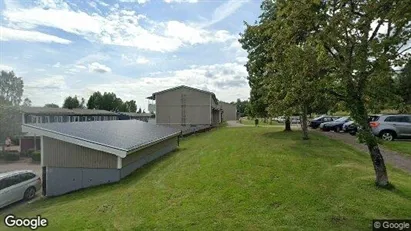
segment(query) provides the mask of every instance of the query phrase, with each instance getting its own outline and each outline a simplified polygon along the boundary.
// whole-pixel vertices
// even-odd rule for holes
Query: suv
[[[14,171],[10,172],[0,173],[0,208],[21,200],[23,199],[30,200],[34,198],[37,190],[38,192],[41,188],[41,181],[40,177],[36,175],[33,171],[25,170],[20,171]]]
[[[411,115],[400,114],[398,115],[382,115],[374,119],[375,120],[369,123],[372,129],[373,134],[380,137],[386,141],[391,141],[397,138],[411,138]]]

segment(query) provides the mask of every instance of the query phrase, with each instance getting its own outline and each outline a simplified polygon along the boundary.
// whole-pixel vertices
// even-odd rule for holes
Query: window
[[[63,122],[63,116],[59,116],[58,118],[58,122],[61,122],[59,123]]]
[[[397,116],[389,116],[391,117],[387,117],[385,120],[385,122],[400,122],[401,118],[400,120],[401,117]]]
[[[46,123],[50,123],[50,116],[45,116],[44,121]]]
[[[32,173],[24,173],[19,175],[20,177],[21,182],[22,182],[32,179],[36,177],[36,175]]]
[[[53,122],[58,122],[58,116],[54,116],[53,118]]]

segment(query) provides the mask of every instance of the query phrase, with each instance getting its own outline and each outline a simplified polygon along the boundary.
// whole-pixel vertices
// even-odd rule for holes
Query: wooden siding
[[[62,141],[47,137],[44,137],[43,143],[43,147],[44,155],[43,162],[44,166],[55,167],[95,168],[117,168],[117,156],[107,153],[80,146]]]
[[[182,125],[184,121],[187,126],[192,125],[201,125],[210,124],[210,94],[185,88],[179,88],[172,91],[163,92],[163,93],[156,95],[156,105],[157,109],[156,114],[157,124],[161,124]],[[183,105],[182,107],[183,97],[185,104],[183,113]],[[185,115],[185,120],[183,119],[183,115]]]
[[[122,166],[123,168],[129,164],[130,164],[136,161],[140,160],[140,159],[155,153],[160,150],[168,146],[173,146],[171,145],[177,146],[177,142],[178,137],[174,137],[174,138],[169,139],[161,142],[154,145],[138,151],[134,153],[128,155],[124,158],[122,160]]]

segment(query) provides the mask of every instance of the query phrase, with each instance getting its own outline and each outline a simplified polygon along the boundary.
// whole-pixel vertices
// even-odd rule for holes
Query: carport
[[[43,180],[43,196],[55,196],[97,185],[115,182],[125,177],[140,167],[176,149],[179,141],[180,131],[172,128],[150,124],[145,122],[134,120],[121,120],[117,121],[105,121],[62,123],[36,124],[22,124],[23,132],[31,132],[37,134],[41,137],[41,161]]]

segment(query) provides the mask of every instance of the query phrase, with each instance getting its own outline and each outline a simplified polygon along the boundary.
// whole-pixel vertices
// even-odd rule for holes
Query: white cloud
[[[51,76],[44,78],[37,79],[33,81],[28,81],[30,82],[25,83],[25,89],[56,89],[54,90],[62,89],[66,87],[66,84],[64,76],[58,75],[54,76]]]
[[[142,64],[146,64],[150,63],[150,60],[149,60],[143,56],[138,56],[136,57],[132,56],[128,56],[122,53],[121,58],[124,62],[125,65]]]
[[[133,3],[145,4],[146,3],[150,1],[151,0],[120,0],[120,2]]]
[[[11,71],[14,69],[12,67],[7,65],[1,64],[0,65],[0,71]]]
[[[199,0],[164,0],[165,3],[195,3],[199,2]]]
[[[111,72],[111,68],[110,68],[107,66],[103,64],[101,64],[97,62],[94,62],[88,65],[88,67],[90,72],[94,72],[101,73]]]
[[[96,13],[88,14],[79,10],[75,11],[68,9],[59,9],[51,8],[47,10],[37,7],[33,8],[19,9],[8,9],[3,13],[5,20],[15,27],[38,27],[42,26],[60,29],[70,33],[79,35],[92,42],[97,42],[105,44],[134,47],[145,50],[165,52],[174,51],[183,46],[187,45],[211,43],[219,43],[228,41],[233,37],[228,31],[222,30],[214,31],[202,29],[197,26],[176,21],[162,22],[156,22],[149,19],[144,15],[137,14],[133,11],[127,10],[119,10],[118,7],[113,9],[107,16],[102,16]]]
[[[234,13],[242,6],[250,0],[230,0],[222,4],[214,10],[211,20],[203,25],[205,26],[209,26],[213,24],[217,23],[223,20]]]
[[[21,30],[9,28],[7,28],[0,26],[0,41],[5,41],[18,40],[30,42],[35,42],[52,43],[69,44],[72,42],[71,41],[57,37],[57,36],[50,35],[35,31]]]
[[[238,98],[247,99],[249,94],[249,88],[246,77],[247,73],[245,68],[242,64],[234,63],[219,64],[199,66],[193,66],[187,69],[167,72],[158,72],[149,77],[143,77],[135,79],[125,78],[120,76],[114,77],[115,81],[99,84],[87,86],[89,92],[98,91],[103,91],[115,92],[118,96],[124,100],[128,100],[132,99],[136,100],[138,105],[142,105],[146,107],[147,102],[145,98],[155,92],[165,89],[181,85],[186,85],[201,89],[206,89],[215,93],[218,99],[229,102],[234,101]]]
[[[56,68],[57,68],[61,67],[61,63],[59,62],[56,63],[52,66]]]
[[[248,58],[243,56],[242,57],[238,57],[237,56],[236,61],[240,63],[244,63],[245,64],[248,60]]]

